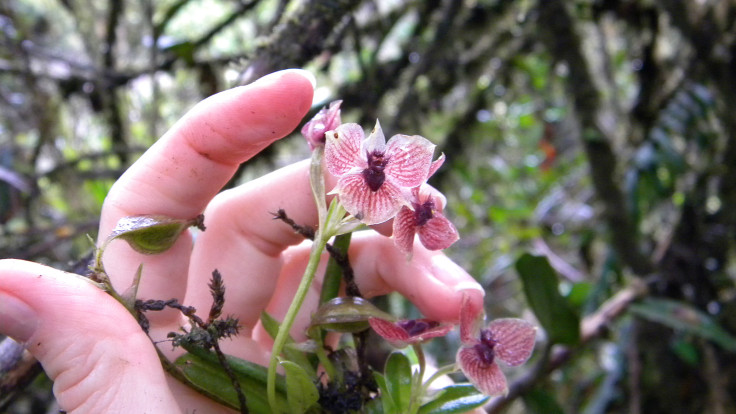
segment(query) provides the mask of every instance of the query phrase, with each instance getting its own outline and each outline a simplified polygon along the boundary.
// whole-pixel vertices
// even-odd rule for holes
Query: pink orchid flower
[[[306,138],[311,150],[316,147],[325,145],[325,133],[335,129],[341,124],[340,106],[343,100],[338,100],[330,103],[329,108],[323,108],[309,121],[302,128],[301,133]]]
[[[403,348],[410,345],[426,341],[432,338],[444,336],[452,330],[453,326],[449,324],[442,324],[436,321],[424,319],[401,320],[394,322],[379,318],[372,317],[367,320],[375,332],[390,343],[397,348]]]
[[[457,363],[470,382],[482,393],[491,396],[506,394],[508,390],[506,378],[496,361],[499,360],[510,366],[519,366],[528,360],[531,355],[535,343],[536,329],[532,324],[521,319],[511,318],[504,318],[491,321],[485,329],[477,329],[482,321],[481,315],[472,315],[468,303],[465,299],[461,311],[460,330],[462,345],[456,356]]]
[[[393,231],[395,245],[404,253],[411,254],[413,247],[415,234],[419,234],[419,239],[423,246],[430,250],[441,250],[447,248],[460,238],[458,232],[452,223],[442,214],[444,203],[444,197],[426,184],[411,190],[411,209],[404,205],[394,218]]]
[[[331,193],[338,195],[345,210],[366,224],[377,224],[391,219],[407,201],[411,188],[419,186],[426,181],[429,175],[435,145],[421,136],[395,135],[387,142],[378,122],[368,138],[364,138],[364,132],[358,124],[350,123],[341,125],[334,131],[326,134],[325,163],[329,172],[338,178],[337,185]]]

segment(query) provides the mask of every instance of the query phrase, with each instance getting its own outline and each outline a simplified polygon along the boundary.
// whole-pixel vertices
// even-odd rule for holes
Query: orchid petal
[[[511,366],[517,366],[522,364],[528,360],[532,353],[535,344],[536,330],[532,324],[522,319],[510,318],[495,319],[489,324],[488,328],[491,332],[493,338],[496,342],[494,349],[495,356],[502,361]]]
[[[405,197],[400,188],[387,181],[376,191],[372,191],[368,186],[364,178],[360,173],[343,175],[338,181],[336,191],[339,196],[345,210],[357,218],[365,224],[370,225],[384,222],[394,217],[401,207],[405,202]]]
[[[422,226],[418,226],[417,230],[421,243],[429,250],[441,250],[447,248],[459,239],[458,232],[452,223],[440,213],[435,212],[435,215]]]
[[[466,345],[473,345],[479,342],[477,338],[480,330],[480,326],[482,322],[482,315],[479,313],[473,312],[470,297],[469,295],[463,293],[460,315],[460,334],[461,342]]]
[[[434,174],[443,164],[445,160],[445,155],[443,152],[438,158],[438,159],[432,162],[428,175],[428,178],[434,175]]]
[[[361,153],[361,145],[365,134],[359,124],[349,123],[341,125],[331,132],[326,134],[325,155],[324,153],[326,167],[330,173],[336,176],[341,176],[347,173],[355,167],[360,167],[365,168],[367,164]]]
[[[388,142],[385,153],[389,161],[386,167],[386,177],[402,187],[415,187],[421,185],[427,180],[435,145],[426,139],[420,136],[395,135]]]
[[[420,319],[405,321],[402,322],[414,322],[423,323],[420,331],[414,334],[409,333],[405,328],[401,326],[401,322],[394,323],[389,321],[378,318],[369,318],[368,322],[375,332],[394,346],[398,348],[403,348],[409,345],[425,341],[437,337],[443,336],[450,332],[454,327],[450,324],[437,324],[437,322],[426,319]],[[430,324],[437,325],[429,328]]]
[[[371,153],[375,151],[380,152],[384,152],[386,147],[386,140],[379,121],[377,119],[376,124],[368,137],[363,141],[361,149],[364,153]]]
[[[393,236],[395,245],[403,252],[408,254],[412,253],[415,233],[415,213],[407,207],[402,207],[399,211],[394,219],[393,226]]]
[[[395,348],[405,348],[409,343],[408,341],[411,336],[406,331],[392,322],[377,318],[369,318],[368,322],[373,330],[380,336],[390,342]]]
[[[493,362],[489,364],[482,360],[477,351],[472,347],[462,347],[457,354],[457,362],[463,372],[468,379],[481,393],[491,396],[506,394],[508,390],[505,376],[497,364]]]

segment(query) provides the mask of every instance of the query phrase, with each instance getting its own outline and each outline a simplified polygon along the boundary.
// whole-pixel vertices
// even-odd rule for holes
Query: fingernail
[[[477,292],[481,292],[481,296],[485,296],[485,291],[480,284],[474,281],[463,281],[454,286],[455,292],[469,291]]]
[[[25,303],[13,296],[0,291],[0,333],[11,337],[20,342],[25,342],[30,338],[37,328],[38,320],[36,312]]]
[[[472,290],[482,292],[484,293],[482,286],[471,277],[463,268],[446,256],[442,254],[438,254],[431,258],[432,266],[441,270],[443,274],[449,276],[449,278],[443,278],[446,284],[456,292],[464,290]]]
[[[255,82],[267,82],[276,79],[280,78],[286,74],[291,73],[297,74],[307,79],[312,84],[313,90],[317,85],[316,79],[312,73],[308,71],[301,69],[284,69],[286,70],[277,71],[262,77]]]

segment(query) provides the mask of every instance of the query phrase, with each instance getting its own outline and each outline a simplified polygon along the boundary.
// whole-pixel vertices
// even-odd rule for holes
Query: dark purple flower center
[[[439,322],[435,321],[413,320],[397,321],[397,325],[405,331],[411,336],[420,335],[428,330],[439,326]]]
[[[423,226],[433,217],[434,213],[435,205],[431,197],[422,204],[414,204],[415,212],[415,216],[416,226]]]
[[[480,336],[480,342],[473,347],[476,351],[479,357],[484,363],[489,365],[493,363],[495,355],[494,349],[498,342],[493,338],[491,331],[487,329],[482,329]]]
[[[368,168],[363,170],[362,175],[366,183],[371,190],[371,191],[376,192],[385,181],[385,175],[384,170],[389,159],[381,152],[377,151],[373,151],[367,155]]]

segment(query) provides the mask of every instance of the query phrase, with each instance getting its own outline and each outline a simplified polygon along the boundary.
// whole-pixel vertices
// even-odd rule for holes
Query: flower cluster
[[[395,135],[387,141],[378,121],[367,138],[361,126],[354,123],[340,124],[340,101],[335,101],[328,108],[321,111],[301,130],[312,148],[323,144],[326,168],[338,181],[331,193],[337,195],[346,211],[365,224],[378,224],[394,218],[393,230],[395,243],[400,250],[408,254],[412,252],[415,234],[427,249],[436,250],[447,248],[459,238],[456,228],[443,214],[445,199],[439,192],[428,185],[427,181],[444,162],[444,155],[433,161],[435,145],[422,136]]]
[[[526,362],[531,355],[535,343],[536,329],[532,324],[521,319],[511,318],[502,318],[491,321],[486,328],[481,329],[482,314],[473,314],[468,298],[464,297],[460,317],[460,331],[462,346],[456,355],[457,365],[473,385],[481,392],[490,396],[506,394],[508,388],[505,377],[496,361],[500,360],[510,366],[518,366]],[[444,336],[452,330],[452,326],[425,319],[391,321],[371,316],[369,322],[374,331],[394,346],[400,348],[426,341],[435,337]]]
[[[378,121],[367,138],[360,125],[353,123],[341,124],[339,100],[320,112],[301,129],[311,148],[324,147],[324,159],[326,168],[338,181],[331,194],[336,194],[344,210],[364,224],[373,225],[393,219],[393,234],[395,245],[404,253],[411,254],[416,236],[426,249],[435,250],[447,248],[459,238],[457,230],[443,214],[445,199],[441,193],[426,183],[444,162],[444,153],[433,161],[436,146],[422,136],[394,135],[387,141]],[[525,320],[509,318],[496,319],[482,329],[483,313],[473,312],[468,296],[463,299],[459,319],[462,345],[456,356],[456,364],[479,391],[489,396],[503,394],[507,391],[507,382],[497,363],[501,361],[510,366],[522,365],[530,356],[535,343],[536,328]],[[364,329],[366,321],[374,331],[394,346],[401,348],[445,335],[453,329],[453,325],[426,319],[399,320],[376,309],[368,302],[358,298],[348,299],[338,298],[322,306],[313,318],[312,325],[321,325],[327,329]]]

